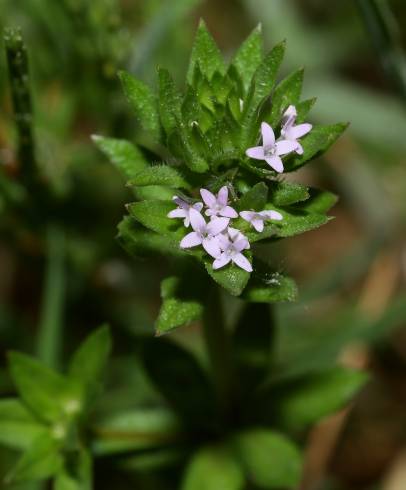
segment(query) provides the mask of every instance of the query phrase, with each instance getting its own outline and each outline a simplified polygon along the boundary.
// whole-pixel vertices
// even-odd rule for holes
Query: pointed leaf
[[[218,284],[228,291],[231,295],[235,296],[239,296],[243,291],[247,284],[250,277],[250,273],[240,268],[234,264],[230,264],[220,269],[216,270],[213,269],[211,260],[205,258],[205,266],[208,273]],[[250,258],[249,254],[245,254],[249,256]]]
[[[243,471],[227,448],[219,446],[213,447],[204,448],[195,453],[187,467],[181,487],[182,490],[243,490],[245,481]]]
[[[132,217],[133,217],[144,226],[160,234],[172,235],[174,240],[180,240],[186,230],[184,229],[182,220],[171,219],[167,216],[169,212],[176,208],[176,205],[171,201],[146,201],[136,202],[129,205],[128,209]]]
[[[284,112],[290,104],[296,106],[299,102],[302,89],[304,70],[300,69],[290,75],[277,85],[271,99],[272,107],[269,121],[271,126],[274,127],[279,123]]]
[[[310,213],[320,213],[320,214],[328,212],[336,203],[338,199],[336,195],[330,192],[316,189],[310,189],[310,198],[299,207]]]
[[[283,436],[267,429],[252,429],[241,433],[234,438],[235,450],[240,462],[244,469],[249,480],[260,488],[268,489],[277,488],[295,488],[299,483],[301,476],[301,460],[300,453],[293,443]]]
[[[167,135],[168,135],[177,128],[178,122],[181,118],[181,96],[177,91],[172,78],[168,70],[161,68],[158,69],[159,91],[159,112],[162,125]]]
[[[18,399],[2,399],[0,402],[0,443],[8,447],[16,449],[27,449],[37,437],[47,431],[46,426],[40,423],[34,416]]]
[[[111,336],[108,326],[102,326],[89,335],[82,343],[73,355],[69,364],[69,374],[83,383],[92,383],[98,381],[106,364],[111,351]]]
[[[293,204],[298,202],[307,200],[310,196],[308,187],[304,186],[300,184],[286,181],[281,181],[276,183],[271,189],[271,198],[272,202],[277,206],[285,206]],[[318,212],[315,209],[314,212]]]
[[[232,65],[235,66],[243,82],[243,84],[246,92],[250,85],[252,77],[262,60],[263,54],[263,39],[261,25],[258,25],[240,47],[232,61]]]
[[[135,145],[128,141],[123,139],[107,138],[102,136],[94,135],[91,137],[98,147],[120,171],[126,180],[132,179],[135,175],[146,167],[147,163],[142,154]]]
[[[290,430],[300,430],[337,411],[347,404],[366,382],[368,378],[367,374],[361,371],[340,367],[336,367],[319,373],[314,373],[284,385],[279,389],[273,390],[267,405],[271,411],[274,410],[279,424]]]
[[[214,40],[207,28],[203,20],[200,20],[199,26],[196,35],[193,46],[187,74],[187,80],[190,85],[193,85],[193,78],[195,65],[198,64],[202,72],[207,79],[210,80],[215,72],[217,71],[224,75],[225,68],[221,53]]]
[[[118,234],[117,238],[123,248],[131,255],[138,258],[153,256],[157,254],[167,256],[168,254],[178,256],[184,256],[184,252],[180,249],[178,240],[171,240],[168,236],[164,236],[146,229],[129,216],[125,216],[118,226]]]
[[[297,123],[301,123],[305,122],[306,118],[307,118],[308,114],[314,105],[317,100],[317,98],[312,98],[300,102],[296,105],[297,115],[297,120],[296,118]]]
[[[9,355],[9,362],[11,375],[19,393],[23,401],[35,414],[39,419],[48,422],[54,422],[60,419],[64,415],[71,413],[73,407],[80,409],[82,396],[82,389],[79,383],[62,376],[36,360],[24,354],[12,351]]]
[[[157,334],[161,334],[166,333],[176,328],[197,320],[202,316],[203,310],[202,291],[199,291],[200,288],[196,288],[192,282],[178,277],[168,277],[162,281],[161,288],[161,295],[163,300],[158,318],[156,324]]]
[[[182,173],[175,168],[167,165],[157,165],[148,167],[134,175],[134,177],[129,181],[129,185],[134,186],[139,186],[162,185],[177,189],[179,188],[190,189],[190,185],[183,176]]]
[[[59,452],[59,442],[47,433],[38,437],[22,456],[6,478],[7,482],[14,482],[32,480],[39,480],[51,477],[58,472],[62,464],[62,458]]]
[[[88,451],[82,448],[78,451],[68,454],[67,461],[65,461],[64,467],[60,470],[56,476],[54,486],[54,490],[93,490],[92,479],[92,461],[91,456]]]
[[[160,141],[160,127],[157,104],[156,98],[148,86],[125,71],[120,71],[119,75],[126,97],[137,116],[143,129],[151,133],[151,134],[156,141]]]
[[[345,122],[327,126],[314,126],[312,130],[301,140],[304,152],[303,155],[295,155],[285,160],[285,172],[288,172],[296,170],[301,167],[306,163],[322,154],[335,142],[348,126]]]
[[[238,209],[242,211],[243,210],[247,210],[262,211],[266,205],[268,194],[268,188],[266,184],[262,182],[256,184],[247,192],[241,197],[238,203]]]
[[[293,301],[297,298],[297,287],[295,282],[293,279],[275,271],[258,272],[257,268],[255,268],[255,274],[252,274],[252,277],[244,291],[242,297],[247,301],[258,303],[269,303]]]

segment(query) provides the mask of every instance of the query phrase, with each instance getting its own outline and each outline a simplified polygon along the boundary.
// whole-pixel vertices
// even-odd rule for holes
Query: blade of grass
[[[395,18],[386,0],[355,0],[367,30],[369,33],[371,41],[379,55],[381,63],[389,80],[406,103],[406,62],[404,53],[402,51],[400,39],[400,32]]]
[[[39,358],[51,367],[57,368],[60,355],[63,326],[63,314],[65,294],[65,233],[59,228],[50,224],[48,229],[47,240],[47,267],[43,289],[42,308],[38,338],[37,353]]]

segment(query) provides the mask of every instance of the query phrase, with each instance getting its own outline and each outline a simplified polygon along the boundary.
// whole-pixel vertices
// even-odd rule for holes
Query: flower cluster
[[[274,210],[267,210],[259,211],[249,210],[238,213],[234,208],[228,205],[228,186],[223,186],[216,196],[207,189],[200,189],[200,194],[203,202],[189,203],[177,196],[173,196],[173,201],[177,204],[177,208],[169,212],[168,218],[183,218],[185,228],[192,227],[193,231],[187,234],[180,242],[180,247],[184,249],[200,246],[214,259],[213,269],[220,269],[231,262],[248,272],[252,272],[252,265],[242,252],[250,248],[249,239],[239,230],[229,225],[231,220],[240,217],[249,223],[260,234],[264,229],[264,222],[268,220],[283,220],[282,214]],[[283,115],[280,136],[277,141],[274,132],[270,125],[265,122],[261,123],[262,145],[247,149],[246,154],[251,158],[263,160],[280,174],[284,169],[281,156],[294,152],[298,154],[303,154],[303,148],[298,140],[312,129],[312,125],[307,123],[296,125],[297,112],[295,107],[291,104]],[[202,215],[203,208],[208,220]]]
[[[274,131],[270,125],[265,122],[261,123],[262,145],[250,148],[246,150],[246,155],[254,159],[263,160],[278,173],[282,173],[284,169],[283,163],[281,157],[290,153],[295,152],[298,154],[303,154],[303,149],[298,139],[310,132],[312,128],[312,124],[306,123],[296,125],[297,112],[294,106],[290,105],[283,115],[280,137],[276,140]]]
[[[259,232],[263,231],[265,220],[282,220],[282,215],[276,211],[271,210],[258,212],[252,211],[243,211],[238,214],[236,210],[228,205],[228,186],[223,186],[219,191],[217,196],[206,189],[200,189],[200,194],[204,203],[199,202],[190,204],[176,195],[172,198],[179,207],[169,212],[168,217],[173,218],[183,218],[185,227],[194,229],[181,240],[180,247],[185,249],[201,245],[208,254],[215,259],[213,263],[213,269],[220,269],[231,262],[251,273],[252,267],[248,259],[244,256],[243,251],[251,248],[247,237],[239,230],[230,226],[230,221],[234,218],[238,218],[239,215],[248,222]],[[204,214],[208,217],[209,221],[200,213],[205,208]]]

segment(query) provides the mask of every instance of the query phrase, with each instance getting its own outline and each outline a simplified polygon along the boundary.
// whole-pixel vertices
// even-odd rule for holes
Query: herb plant
[[[98,404],[103,368],[108,360],[111,340],[107,327],[100,328],[87,339],[72,357],[65,377],[22,354],[10,353],[10,370],[21,400],[3,400],[0,404],[0,441],[25,452],[8,477],[10,481],[46,479],[53,476],[56,490],[92,489],[92,459],[101,458],[123,470],[155,472],[156,479],[144,488],[195,490],[293,489],[299,485],[303,466],[301,445],[310,426],[344,406],[367,379],[363,372],[336,366],[303,370],[279,365],[273,359],[277,329],[272,303],[295,300],[297,293],[296,283],[268,259],[268,247],[277,241],[315,229],[331,220],[327,213],[337,200],[333,194],[293,182],[285,177],[324,153],[343,132],[347,124],[313,125],[309,113],[316,99],[301,100],[303,70],[299,70],[277,83],[278,71],[283,59],[285,43],[278,44],[267,55],[263,54],[261,28],[255,29],[227,65],[202,21],[196,35],[183,92],[177,89],[167,69],[159,68],[157,93],[125,71],[119,74],[124,91],[143,131],[138,146],[127,140],[93,136],[94,142],[122,172],[136,199],[127,206],[128,213],[118,226],[118,241],[134,258],[153,259],[159,256],[166,258],[173,272],[161,282],[162,303],[156,323],[156,338],[144,338],[139,344],[143,367],[157,394],[153,406],[141,406],[105,413]],[[183,325],[201,322],[206,348],[204,354],[182,346],[167,334]],[[235,312],[233,325],[225,311],[225,306]]]

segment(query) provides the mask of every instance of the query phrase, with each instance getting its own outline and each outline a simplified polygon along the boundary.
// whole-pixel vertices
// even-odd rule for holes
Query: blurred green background
[[[151,334],[159,305],[159,283],[168,265],[163,261],[132,261],[115,241],[116,227],[132,197],[119,174],[94,147],[89,136],[99,134],[141,141],[143,137],[125,101],[115,72],[123,68],[154,85],[157,64],[169,68],[179,84],[183,80],[193,36],[199,17],[203,17],[227,58],[255,26],[261,22],[268,48],[285,38],[289,45],[281,77],[300,66],[306,68],[304,98],[317,96],[318,101],[311,114],[311,122],[351,121],[350,128],[325,157],[287,178],[337,192],[341,199],[331,213],[336,217],[328,226],[274,246],[269,252],[276,267],[297,279],[300,290],[299,302],[277,306],[279,351],[274,361],[295,370],[320,366],[334,358],[347,365],[367,367],[374,376],[350,409],[318,425],[306,441],[306,467],[302,489],[345,490],[404,490],[406,486],[406,224],[406,58],[406,3],[402,0],[388,2],[299,0],[58,0],[0,0],[0,27],[21,27],[28,52],[33,110],[32,123],[39,183],[23,186],[17,164],[19,154],[4,45],[0,46],[0,395],[11,395],[14,390],[4,366],[8,348],[34,353],[59,366],[82,338],[103,321],[112,324],[116,355],[109,371],[107,406],[130,406],[139,400],[152,401],[154,396],[137,363],[137,338]],[[124,477],[108,476],[100,468],[95,488],[136,488],[136,484],[156,488],[153,476],[129,471]],[[181,342],[199,350],[198,324],[175,333]],[[0,476],[16,455],[0,449]],[[381,24],[374,24],[373,7],[378,4]],[[229,302],[231,316],[236,302]]]

